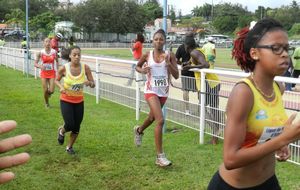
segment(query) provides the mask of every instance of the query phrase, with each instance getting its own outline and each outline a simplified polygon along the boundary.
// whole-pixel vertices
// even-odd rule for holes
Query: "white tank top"
[[[147,73],[147,80],[145,84],[144,94],[155,94],[160,97],[167,97],[169,92],[169,79],[168,72],[165,60],[159,63],[156,63],[153,58],[153,51],[150,51],[147,63],[146,62],[145,66],[149,66],[151,69],[149,73]],[[165,53],[167,54],[168,52],[166,51]]]

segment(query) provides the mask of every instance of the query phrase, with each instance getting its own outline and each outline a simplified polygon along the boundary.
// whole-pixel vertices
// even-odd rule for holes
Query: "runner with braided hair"
[[[289,56],[293,54],[293,50],[288,43],[288,36],[282,25],[278,21],[271,19],[262,19],[254,25],[251,30],[247,27],[238,32],[238,36],[234,43],[232,54],[238,65],[243,70],[252,74],[236,84],[231,93],[228,100],[226,111],[227,116],[224,139],[223,157],[224,161],[219,168],[211,180],[207,190],[235,190],[239,189],[256,190],[280,190],[281,188],[275,174],[275,167],[276,159],[279,161],[286,161],[290,156],[288,144],[300,139],[300,121],[294,122],[295,114],[288,118],[283,106],[282,95],[284,91],[284,87],[280,84],[274,81],[275,76],[280,76],[285,72],[289,64]]]

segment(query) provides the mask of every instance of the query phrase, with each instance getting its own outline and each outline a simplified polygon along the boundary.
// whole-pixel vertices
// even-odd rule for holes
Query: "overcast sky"
[[[192,9],[197,6],[201,6],[206,3],[211,4],[217,4],[221,3],[230,2],[233,4],[237,3],[242,4],[243,7],[247,6],[248,10],[252,12],[254,12],[257,8],[260,5],[265,7],[276,8],[280,7],[283,5],[290,5],[293,0],[167,0],[167,4],[174,5],[177,13],[180,9],[183,15],[188,14],[190,14]],[[80,1],[81,0],[71,0],[71,2],[75,2],[76,3]],[[160,4],[163,5],[163,0],[159,0]],[[300,4],[300,0],[296,0],[297,3]]]
[[[293,0],[167,0],[168,4],[174,5],[176,10],[176,13],[180,8],[183,15],[188,14],[190,14],[192,9],[197,6],[201,6],[206,3],[211,4],[218,4],[220,3],[231,2],[232,4],[241,3],[244,8],[246,5],[249,11],[254,12],[257,8],[260,5],[265,7],[276,8],[280,7],[283,5],[290,5],[292,1]],[[159,0],[162,6],[164,0]],[[300,4],[300,0],[296,0],[297,3]]]

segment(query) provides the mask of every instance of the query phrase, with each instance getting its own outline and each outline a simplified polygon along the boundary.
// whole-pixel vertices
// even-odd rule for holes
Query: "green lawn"
[[[208,182],[217,169],[222,159],[222,144],[215,146],[206,144],[199,145],[199,134],[191,129],[181,127],[172,123],[167,123],[168,132],[174,128],[179,128],[179,132],[175,133],[167,132],[164,136],[164,145],[168,158],[173,161],[173,166],[167,169],[163,169],[155,166],[155,154],[153,125],[145,133],[142,147],[136,148],[133,143],[133,127],[136,123],[135,118],[135,111],[126,107],[101,99],[100,104],[95,104],[95,96],[85,95],[85,115],[78,140],[74,147],[78,154],[74,156],[68,155],[64,150],[65,146],[57,145],[57,129],[63,122],[60,114],[58,92],[53,95],[50,101],[52,108],[48,110],[44,108],[42,93],[41,82],[31,77],[27,78],[20,72],[0,66],[0,105],[0,120],[9,119],[15,119],[18,123],[18,127],[12,134],[30,133],[33,138],[33,142],[30,146],[17,150],[30,152],[31,158],[30,163],[10,169],[16,173],[16,179],[10,183],[0,186],[0,189],[7,190],[96,190],[132,190],[149,189],[154,190],[158,189],[167,190],[172,189],[177,190],[206,189]],[[299,166],[288,163],[277,163],[278,178],[284,190],[300,190]],[[142,119],[146,116],[142,113]],[[2,135],[1,139],[7,135]]]
[[[104,48],[98,49],[83,49],[82,52],[85,55],[89,55],[106,56],[123,59],[129,60],[133,60],[132,55],[129,49],[130,48],[109,48],[111,49]],[[217,56],[215,66],[218,67],[228,68],[235,69],[239,69],[234,60],[231,59],[231,49],[227,48],[220,48],[216,50],[217,52]],[[148,50],[150,49],[144,49],[144,52]],[[177,49],[173,49],[174,54],[176,50]]]

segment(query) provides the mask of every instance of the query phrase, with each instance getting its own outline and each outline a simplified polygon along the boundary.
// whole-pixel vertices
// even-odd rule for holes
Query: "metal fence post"
[[[166,123],[166,119],[167,113],[166,104],[164,104],[163,108],[162,106],[163,120],[164,118],[163,132],[164,134],[166,131],[167,126]]]
[[[139,79],[140,81],[139,76],[140,76],[137,71],[135,71],[136,85],[136,121],[138,121],[140,117],[140,108],[141,110],[140,105],[140,86]]]
[[[6,48],[6,67],[8,67],[8,48]]]
[[[16,65],[17,53],[17,49],[13,49],[14,51],[13,50],[14,54],[14,60],[13,67],[15,71],[16,69]]]
[[[99,76],[100,64],[97,58],[96,60],[96,104],[99,104],[100,92],[100,88],[99,90],[100,86],[100,78]]]
[[[25,52],[22,48],[21,50],[23,57],[23,74],[25,74]]]
[[[205,121],[205,74],[206,74],[205,72],[201,70],[200,85],[201,83],[200,96],[200,129],[199,134],[200,140],[200,144],[204,144],[204,137]]]

